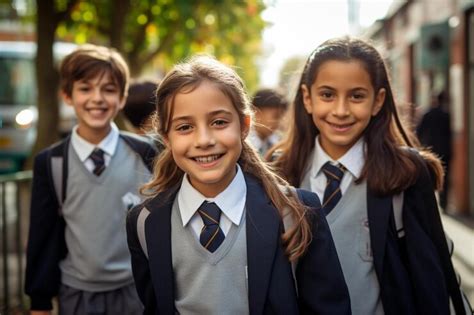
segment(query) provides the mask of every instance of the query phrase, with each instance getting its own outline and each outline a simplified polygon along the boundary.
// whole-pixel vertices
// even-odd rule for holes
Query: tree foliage
[[[129,63],[133,75],[138,76],[143,70],[151,69],[164,72],[172,65],[195,53],[209,53],[226,63],[234,65],[250,87],[255,88],[258,83],[258,74],[254,59],[260,53],[261,33],[266,24],[259,15],[264,8],[262,0],[236,1],[230,0],[133,0],[103,1],[79,1],[71,15],[71,19],[62,24],[58,30],[59,37],[80,43],[87,42],[94,42],[114,47],[122,53]]]
[[[71,41],[79,44],[89,42],[114,47],[124,55],[128,62],[133,76],[138,76],[145,70],[153,73],[157,76],[162,75],[174,64],[195,53],[206,53],[214,55],[222,61],[235,67],[251,91],[258,86],[258,72],[254,60],[260,53],[261,34],[265,26],[260,14],[265,8],[262,0],[235,1],[231,0],[60,0],[25,0],[29,14],[23,17],[25,21],[35,20],[38,47],[36,67],[38,87],[38,134],[33,154],[57,140],[59,132],[50,126],[59,126],[59,108],[57,96],[58,86],[58,73],[53,60],[52,46],[55,39]]]

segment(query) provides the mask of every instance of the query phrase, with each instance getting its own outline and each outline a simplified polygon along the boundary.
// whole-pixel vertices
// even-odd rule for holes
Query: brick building
[[[449,94],[449,101],[445,109],[450,112],[453,138],[453,156],[451,161],[450,184],[450,198],[449,211],[474,216],[474,0],[445,0],[441,1],[421,0],[410,0],[406,1],[394,1],[385,17],[364,31],[363,36],[374,41],[387,59],[391,74],[394,91],[402,113],[414,125],[422,112],[428,108],[431,94],[444,90]]]

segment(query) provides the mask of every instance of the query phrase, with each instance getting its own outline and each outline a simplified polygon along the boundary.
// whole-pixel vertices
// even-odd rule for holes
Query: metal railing
[[[1,242],[0,246],[1,254],[1,269],[2,279],[0,282],[1,287],[0,300],[0,314],[19,314],[26,312],[26,308],[23,290],[24,273],[26,240],[28,220],[27,212],[29,207],[32,173],[32,171],[25,171],[4,175],[0,175],[0,214]]]

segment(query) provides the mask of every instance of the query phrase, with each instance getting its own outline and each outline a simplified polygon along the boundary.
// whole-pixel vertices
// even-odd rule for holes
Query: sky
[[[263,19],[272,24],[263,32],[263,42],[264,52],[259,64],[261,76],[261,85],[267,87],[277,87],[279,72],[286,59],[293,56],[302,56],[306,57],[323,41],[330,38],[347,34],[351,34],[348,21],[347,0],[266,0],[267,8],[263,13]],[[377,19],[385,16],[392,0],[360,0],[360,25],[369,26]]]

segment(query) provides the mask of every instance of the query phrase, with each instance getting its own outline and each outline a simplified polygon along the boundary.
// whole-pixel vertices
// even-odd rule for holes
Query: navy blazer
[[[279,212],[272,204],[258,181],[252,176],[244,174],[247,185],[246,215],[249,313],[254,314],[299,314],[298,302],[291,266],[284,252],[281,240],[283,225]],[[174,283],[171,248],[171,209],[178,189],[174,189],[160,194],[155,197],[132,209],[127,219],[127,232],[128,242],[132,257],[132,268],[138,293],[145,307],[145,314],[174,314],[175,310]],[[301,299],[312,314],[350,314],[350,304],[349,297],[330,232],[324,216],[313,216],[315,228],[314,238],[309,249],[318,251],[311,255],[307,255],[308,259],[302,260],[302,269],[298,267],[299,271],[311,269],[310,277],[297,276]],[[145,236],[147,241],[148,259],[142,251],[137,234],[137,219],[141,209],[146,206],[150,213],[145,222]],[[315,194],[306,192],[303,201],[314,200]],[[314,295],[309,294],[308,288],[314,289]],[[313,281],[326,281],[309,285]],[[338,298],[331,298],[334,294]]]
[[[380,287],[385,314],[449,314],[449,297],[451,297],[456,308],[458,314],[464,314],[460,289],[455,276],[434,193],[433,184],[427,168],[423,162],[420,175],[416,183],[404,191],[403,214],[404,238],[398,239],[394,222],[391,196],[380,197],[368,190],[368,217],[370,229],[370,236],[374,258],[374,264]]]

